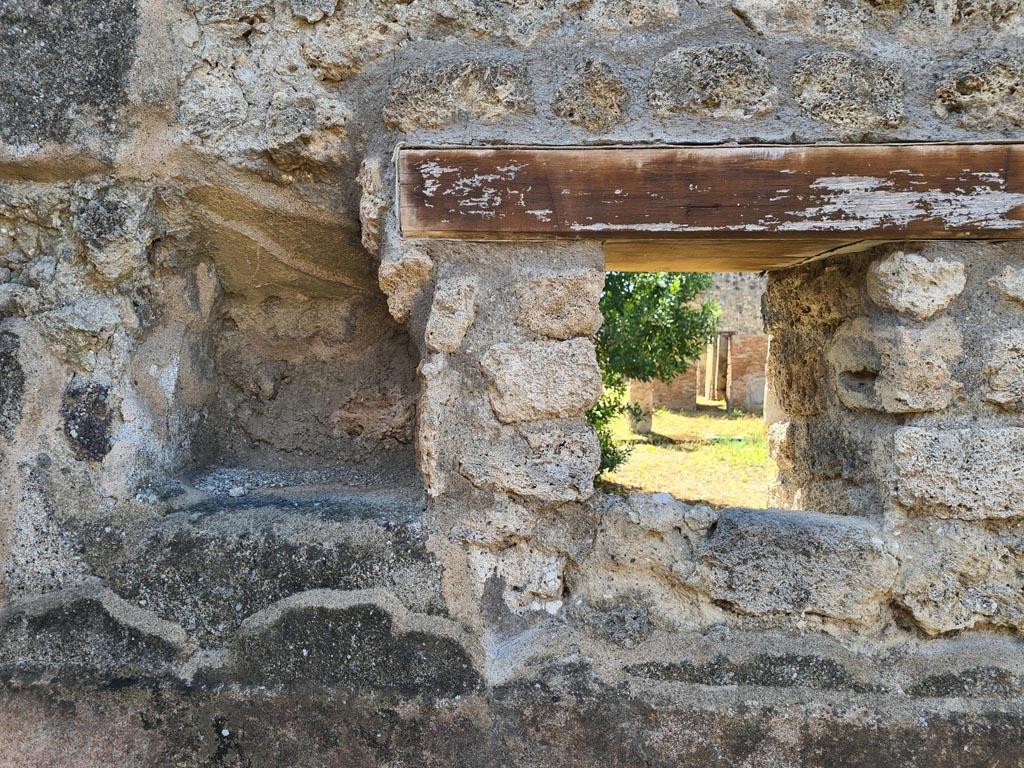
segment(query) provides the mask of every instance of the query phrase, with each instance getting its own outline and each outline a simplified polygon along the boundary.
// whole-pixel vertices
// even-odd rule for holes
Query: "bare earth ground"
[[[626,463],[604,477],[606,490],[625,492],[666,492],[683,501],[722,507],[739,506],[757,508],[765,508],[768,484],[774,477],[776,469],[768,454],[764,424],[761,415],[740,412],[726,413],[724,406],[704,401],[695,413],[658,410],[654,415],[652,432],[647,435],[639,435],[631,430],[625,416],[612,425],[616,439],[634,447]]]

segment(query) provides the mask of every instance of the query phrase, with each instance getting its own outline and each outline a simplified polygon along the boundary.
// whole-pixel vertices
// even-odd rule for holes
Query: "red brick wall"
[[[761,411],[764,405],[765,376],[769,337],[765,335],[745,335],[735,334],[730,337],[726,393],[727,407],[750,411]]]

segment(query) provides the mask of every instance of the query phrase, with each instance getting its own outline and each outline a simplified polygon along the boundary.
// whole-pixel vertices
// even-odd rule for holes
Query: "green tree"
[[[639,416],[638,406],[629,406],[625,397],[628,380],[647,381],[658,379],[668,382],[687,370],[700,355],[704,346],[717,329],[719,310],[715,301],[699,302],[698,298],[712,285],[712,276],[706,273],[608,272],[600,303],[604,321],[597,338],[597,356],[602,373],[604,392],[598,402],[588,412],[588,420],[596,428],[601,447],[601,472],[612,470],[626,460],[630,449],[617,444],[611,435],[610,422],[622,414],[631,411]]]

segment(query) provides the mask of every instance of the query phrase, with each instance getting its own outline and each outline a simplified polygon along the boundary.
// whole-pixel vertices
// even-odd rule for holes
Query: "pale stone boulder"
[[[826,40],[847,46],[857,45],[864,36],[864,27],[869,15],[868,9],[857,3],[843,3],[826,0],[732,0],[730,9],[759,35],[774,36],[795,34]]]
[[[942,117],[956,117],[962,126],[970,128],[1004,128],[1024,125],[1024,69],[1021,65],[1019,55],[998,53],[993,58],[979,59],[970,62],[944,79],[937,88],[932,106],[935,112]]]
[[[294,15],[303,18],[310,23],[314,23],[321,20],[326,16],[330,16],[334,14],[337,6],[337,0],[290,0],[291,9]]]
[[[497,551],[482,549],[471,549],[469,555],[470,565],[474,572],[477,587],[481,594],[486,581],[492,578],[500,579],[503,584],[502,597],[505,604],[512,612],[521,614],[530,611],[545,611],[554,615],[562,608],[563,576],[567,558],[562,554],[544,551],[521,542],[511,547]]]
[[[925,320],[944,310],[963,290],[966,284],[964,265],[960,262],[941,258],[929,259],[911,252],[896,251],[872,263],[867,274],[867,292],[875,304],[882,308],[910,315],[918,320]]]
[[[770,424],[767,429],[767,438],[769,455],[779,469],[785,471],[794,469],[798,460],[798,426],[789,420]]]
[[[536,333],[555,339],[566,339],[576,336],[591,336],[600,328],[602,321],[599,300],[604,281],[604,274],[588,272],[531,278],[518,292],[522,308],[517,322]]]
[[[552,111],[558,116],[593,133],[605,132],[623,120],[632,100],[627,85],[606,63],[587,59],[575,71],[560,84],[552,103]]]
[[[1024,268],[1020,268],[1011,266],[1007,266],[1000,275],[992,280],[992,283],[1003,297],[1018,302],[1024,303]]]
[[[714,46],[678,48],[659,60],[655,65],[648,88],[648,100],[656,116],[664,119],[680,114],[698,114],[716,117],[747,118],[768,113],[774,108],[778,89],[773,85],[767,59],[751,46],[743,44],[725,44]]]
[[[585,21],[597,29],[608,32],[627,31],[652,28],[669,24],[679,17],[679,6],[677,0],[594,0],[584,15]]]
[[[880,128],[900,126],[906,119],[904,100],[905,81],[901,73],[894,66],[877,63],[874,59],[835,52],[810,54],[798,64],[791,84],[796,100],[805,114],[812,118],[843,128]]]
[[[565,341],[507,344],[503,343],[492,346],[484,355],[481,363],[490,383],[490,399],[494,412],[502,422],[509,423],[582,416],[601,394],[601,379],[593,343],[585,338]]]
[[[807,512],[788,512],[777,510],[728,509],[722,512],[699,557],[699,570],[711,599],[728,602],[735,610],[749,614],[811,613],[838,619],[865,621],[877,618],[894,585],[898,562],[889,552],[876,525],[864,519]]]
[[[600,449],[594,429],[583,421],[543,421],[526,425],[518,429],[504,428],[496,439],[480,439],[465,447],[459,465],[460,473],[478,488],[508,492],[524,498],[545,502],[583,501],[593,495],[593,480],[600,463]]]
[[[902,567],[899,602],[909,610],[920,628],[931,635],[967,629],[979,625],[1024,629],[1024,593],[1014,586],[1024,565],[1024,552],[1020,526],[996,533],[974,524],[948,520],[917,519],[898,535]]]
[[[425,342],[430,352],[454,352],[458,350],[468,329],[472,324],[475,317],[478,282],[476,278],[469,277],[442,281],[436,287],[432,305],[425,329]]]
[[[1024,514],[1024,428],[982,428],[937,430],[906,426],[895,433],[896,497],[900,504],[917,513],[969,520],[1016,517]]]
[[[397,322],[403,323],[408,321],[413,305],[429,283],[433,269],[433,262],[426,254],[415,250],[410,250],[393,258],[382,261],[378,273],[378,279],[381,290],[386,294],[389,312]]]
[[[984,398],[988,402],[994,403],[1012,411],[1024,411],[1024,330],[1005,331],[995,339],[984,371],[988,381],[988,390]]]
[[[954,324],[945,318],[921,327],[883,326],[861,317],[844,324],[835,335],[826,353],[826,357],[834,375],[839,399],[849,409],[892,413],[908,413],[938,411],[948,408],[963,386],[951,376],[955,361],[963,354],[962,337]]]
[[[421,362],[418,371],[421,382],[421,393],[417,410],[416,439],[417,463],[427,491],[431,497],[437,497],[445,492],[447,485],[441,466],[442,441],[445,435],[445,420],[451,406],[460,393],[456,374],[446,363],[444,355],[430,355]]]
[[[420,128],[436,129],[465,118],[493,121],[527,109],[531,102],[530,82],[525,66],[492,59],[459,61],[411,69],[397,76],[391,84],[384,109],[384,120],[389,127],[405,132]]]

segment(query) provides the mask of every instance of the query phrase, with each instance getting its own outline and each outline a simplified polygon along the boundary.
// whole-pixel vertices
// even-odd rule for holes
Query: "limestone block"
[[[915,253],[898,250],[872,263],[868,271],[867,280],[868,294],[877,305],[885,309],[908,314],[919,320],[925,320],[944,310],[964,289],[966,282],[964,267],[961,262],[941,258],[929,259]]]
[[[337,5],[337,0],[290,0],[290,4],[294,15],[304,18],[307,22],[314,23],[322,19],[327,16],[331,16],[335,12]]]
[[[844,45],[855,45],[861,41],[864,35],[864,28],[868,15],[867,9],[858,3],[826,0],[732,0],[731,9],[743,19],[744,23],[760,35],[797,35],[832,41]]]
[[[433,263],[427,255],[417,250],[409,250],[398,255],[393,259],[383,259],[378,272],[378,279],[380,287],[387,297],[388,308],[393,318],[400,323],[406,322],[416,301],[429,283],[433,268]]]
[[[389,127],[405,132],[420,128],[438,128],[465,118],[493,121],[528,108],[531,102],[530,86],[526,68],[521,65],[494,60],[466,60],[414,69],[401,73],[391,84],[384,109],[384,119]]]
[[[562,608],[563,574],[567,558],[561,554],[539,550],[522,542],[511,547],[496,551],[476,549],[470,550],[470,562],[475,574],[477,586],[481,593],[487,580],[493,578],[499,579],[503,583],[502,598],[507,607],[513,612],[522,614],[527,611],[545,611],[554,615]]]
[[[459,464],[460,472],[476,486],[488,490],[498,490],[548,503],[585,500],[593,494],[593,480],[600,463],[600,449],[594,429],[584,421],[542,421],[524,425],[518,429],[504,428],[497,439],[475,441],[466,447]]]
[[[975,128],[997,128],[1018,127],[1024,125],[1024,67],[1010,56],[975,61],[951,74],[938,85],[932,107],[941,117],[956,116],[961,126]]]
[[[226,132],[242,124],[248,117],[249,105],[241,86],[230,69],[222,67],[199,69],[190,76],[181,89],[178,112],[180,120],[200,139],[209,139],[223,136]]]
[[[773,109],[778,90],[772,84],[767,60],[751,46],[743,44],[728,44],[715,46],[679,48],[656,62],[648,90],[648,99],[656,115],[663,119],[682,113],[703,114],[718,117],[746,118],[767,113]]]
[[[677,0],[595,0],[590,5],[584,17],[587,22],[599,30],[610,32],[635,29],[646,29],[666,25],[679,17],[679,5]]]
[[[445,425],[450,417],[450,410],[460,393],[455,372],[447,366],[443,354],[425,357],[418,370],[421,382],[421,394],[417,411],[417,436],[416,441],[417,463],[428,493],[433,498],[445,492],[446,482],[440,467],[441,444],[446,434]]]
[[[590,336],[596,333],[602,322],[599,300],[604,281],[604,274],[582,273],[540,277],[529,279],[519,292],[520,310],[518,323],[539,334],[555,339],[566,339],[576,336]]]
[[[1024,507],[1024,428],[981,428],[936,430],[905,426],[895,433],[896,496],[899,503],[913,512],[969,520],[1020,516]]]
[[[988,389],[984,397],[986,401],[997,404],[1010,411],[1024,411],[1024,331],[1012,330],[1002,333],[993,340],[985,366],[984,373],[987,378]]]
[[[951,369],[954,363],[963,353],[961,336],[952,322],[945,318],[922,327],[882,326],[862,317],[847,323],[836,333],[826,353],[826,357],[834,375],[839,399],[847,408],[892,413],[910,413],[942,410],[948,407],[961,388],[961,384],[953,379]]]
[[[340,688],[352,691],[386,691],[433,696],[457,696],[479,688],[480,681],[456,623],[444,619],[410,613],[389,592],[372,589],[348,592],[337,590],[312,590],[287,597],[245,620],[239,630],[224,666],[200,671],[198,678],[203,681],[236,682],[307,692],[311,688]]]
[[[454,352],[458,350],[468,329],[472,324],[475,317],[478,279],[471,277],[440,281],[436,286],[432,305],[425,329],[425,343],[430,352]]]
[[[708,507],[684,504],[667,493],[631,493],[626,498],[628,506],[626,514],[631,522],[647,531],[662,533],[667,533],[674,530],[682,533],[693,543],[704,538],[708,530],[717,519],[717,514]]]
[[[904,78],[895,67],[841,53],[825,53],[806,56],[798,65],[792,79],[792,86],[798,103],[807,116],[844,128],[878,128],[895,127],[905,122],[904,95]]]
[[[408,38],[410,30],[405,18],[408,5],[390,5],[388,12],[381,13],[381,4],[373,2],[345,4],[343,14],[334,13],[316,23],[313,33],[302,42],[302,56],[317,78],[333,83],[346,80],[376,60],[394,51]],[[328,0],[302,0],[303,4],[312,8],[313,15],[335,4]]]
[[[317,169],[324,166],[334,167],[348,156],[346,125],[351,118],[351,111],[338,100],[309,92],[297,92],[293,90],[283,90],[272,94],[266,115],[264,129],[267,151],[276,166],[283,171],[294,171],[300,169]]]
[[[909,609],[919,626],[931,635],[966,629],[979,625],[1024,629],[1024,595],[1020,588],[1020,575],[1024,567],[1024,537],[1019,526],[997,533],[969,523],[931,520],[910,523],[898,538],[902,565],[899,602]]]
[[[382,161],[378,158],[363,159],[357,179],[361,189],[359,208],[359,215],[361,230],[361,241],[365,249],[373,255],[379,255],[381,247],[381,230],[388,202],[382,175]]]
[[[1024,303],[1024,268],[1007,266],[1000,275],[992,280],[992,283],[1002,296],[1006,298],[1017,302]]]
[[[879,528],[867,520],[808,512],[787,512],[776,510],[729,509],[722,512],[699,557],[699,567],[711,599],[729,602],[737,611],[755,615],[778,613],[812,613],[839,619],[865,621],[878,616],[881,605],[890,593],[896,577],[897,561],[886,549]]]
[[[483,356],[481,364],[490,384],[490,401],[495,413],[502,422],[507,423],[582,416],[601,394],[601,379],[593,343],[586,339],[572,339],[567,341],[538,342],[494,345]]]
[[[769,455],[780,470],[787,471],[795,468],[800,459],[800,451],[802,447],[800,438],[803,431],[798,424],[790,421],[781,421],[769,425],[767,429],[767,438]]]
[[[577,67],[575,71],[560,84],[552,103],[552,111],[558,116],[593,133],[605,132],[623,120],[629,108],[631,100],[628,88],[624,81],[616,75],[610,66],[603,62],[588,60]]]

